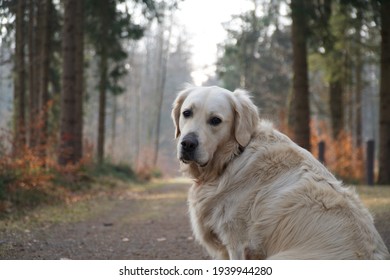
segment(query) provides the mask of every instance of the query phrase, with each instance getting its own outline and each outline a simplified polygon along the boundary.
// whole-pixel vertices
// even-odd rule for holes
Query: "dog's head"
[[[246,147],[256,129],[259,119],[257,108],[251,101],[246,91],[238,90],[231,92],[223,88],[215,87],[190,87],[179,93],[173,105],[172,116],[176,130],[175,135],[177,142],[177,156],[184,164],[194,163],[200,167],[204,167],[209,166],[212,161],[221,154],[231,157],[233,155],[229,155],[228,147]]]

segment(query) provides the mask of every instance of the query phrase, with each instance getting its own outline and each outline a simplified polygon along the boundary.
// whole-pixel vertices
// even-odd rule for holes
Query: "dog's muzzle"
[[[186,162],[191,161],[195,161],[195,156],[196,150],[199,144],[197,135],[194,133],[190,133],[183,137],[183,138],[180,144],[181,144],[181,148],[180,159],[181,160],[186,163]]]

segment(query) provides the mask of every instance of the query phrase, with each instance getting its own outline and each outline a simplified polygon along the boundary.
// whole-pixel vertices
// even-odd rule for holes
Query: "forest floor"
[[[208,259],[207,253],[193,239],[189,222],[186,201],[187,192],[190,182],[182,180],[171,180],[143,185],[132,184],[107,191],[101,191],[88,199],[84,199],[69,204],[44,206],[32,210],[27,214],[11,216],[0,220],[0,259]],[[358,191],[365,204],[376,214],[376,225],[386,244],[390,249],[390,187],[358,187]]]
[[[126,187],[122,181],[121,186],[107,191],[102,191],[93,197],[66,205],[43,206],[20,217],[13,217],[0,220],[0,259],[168,259],[206,259],[207,255],[193,239],[187,213],[186,196],[190,182],[174,180],[147,184],[131,184]]]

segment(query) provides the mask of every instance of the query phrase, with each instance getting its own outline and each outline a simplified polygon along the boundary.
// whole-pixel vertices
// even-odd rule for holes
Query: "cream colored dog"
[[[213,258],[225,259],[389,259],[388,250],[376,229],[370,214],[360,201],[354,190],[345,187],[320,163],[311,154],[294,143],[286,136],[275,130],[269,122],[259,120],[258,110],[245,92],[238,90],[233,92],[217,87],[190,87],[179,93],[175,100],[172,115],[176,127],[177,153],[183,171],[193,178],[194,183],[189,192],[188,200],[190,216],[195,237],[207,250]]]

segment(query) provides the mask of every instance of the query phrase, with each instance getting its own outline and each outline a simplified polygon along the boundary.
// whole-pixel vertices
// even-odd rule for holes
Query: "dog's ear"
[[[253,103],[250,98],[247,92],[242,90],[235,90],[233,94],[234,96],[234,109],[236,113],[235,116],[235,138],[241,147],[246,147],[249,143],[252,136],[256,130],[259,122],[259,116],[257,107]]]
[[[175,129],[175,138],[177,138],[180,136],[180,132],[179,123],[180,113],[181,107],[184,101],[189,94],[193,88],[193,86],[187,85],[185,89],[178,93],[178,94],[173,104],[173,106],[171,114],[172,119],[174,123]]]

